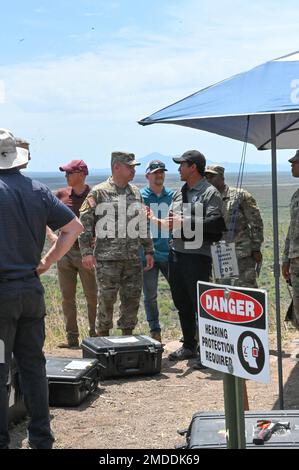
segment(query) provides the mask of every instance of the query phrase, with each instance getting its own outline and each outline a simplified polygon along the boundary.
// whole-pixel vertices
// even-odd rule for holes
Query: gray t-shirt
[[[204,178],[191,188],[185,185],[188,204],[192,204],[196,209],[196,204],[202,203],[203,209],[203,218],[212,216],[217,217],[222,216],[222,199],[220,194],[217,189],[213,186]],[[186,247],[186,242],[180,238],[177,237],[181,235],[178,231],[174,231],[174,237],[171,243],[172,250],[187,254],[199,254],[207,256],[211,256],[210,243],[205,240],[200,248],[188,249]],[[170,210],[177,214],[181,214],[183,207],[183,200],[182,191],[178,190],[174,195],[172,204]]]

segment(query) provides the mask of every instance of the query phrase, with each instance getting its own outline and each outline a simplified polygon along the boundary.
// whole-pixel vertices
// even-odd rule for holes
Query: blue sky
[[[243,144],[210,134],[170,125],[155,125],[144,128],[138,125],[136,121],[204,87],[269,60],[299,49],[298,3],[292,0],[286,0],[283,4],[275,0],[246,1],[242,0],[162,0],[105,0],[50,0],[46,1],[28,0],[12,0],[1,6],[0,103],[1,127],[10,128],[15,134],[30,139],[33,159],[29,167],[33,171],[49,171],[74,158],[83,158],[91,168],[103,168],[109,166],[111,150],[131,150],[141,157],[155,151],[169,155],[177,155],[190,148],[197,148],[205,153],[210,161],[239,161]],[[270,152],[259,152],[249,145],[248,159],[262,163],[270,163]],[[279,161],[283,162],[292,151],[279,151]]]

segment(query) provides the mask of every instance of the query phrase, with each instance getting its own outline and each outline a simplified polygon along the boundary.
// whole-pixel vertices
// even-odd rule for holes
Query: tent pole
[[[279,240],[278,220],[277,177],[277,165],[276,142],[276,126],[275,115],[271,114],[271,145],[272,167],[272,200],[273,222],[274,259],[274,267],[275,289],[276,313],[277,346],[278,364],[279,399],[280,409],[284,410],[283,385],[282,362],[281,332],[280,300],[280,266],[279,259],[280,261]]]

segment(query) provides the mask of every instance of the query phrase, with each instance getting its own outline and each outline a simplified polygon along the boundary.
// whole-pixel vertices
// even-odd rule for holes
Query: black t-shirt
[[[53,230],[57,230],[68,223],[75,217],[74,213],[61,202],[46,186],[39,182],[26,177],[17,170],[0,171],[0,278],[18,278],[35,271],[40,261],[45,239],[47,225]]]

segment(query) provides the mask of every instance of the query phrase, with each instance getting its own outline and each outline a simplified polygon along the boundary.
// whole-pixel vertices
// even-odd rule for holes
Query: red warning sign
[[[253,322],[260,318],[264,312],[262,305],[255,299],[247,294],[229,289],[218,288],[216,289],[210,289],[201,294],[200,299],[200,304],[205,311],[211,316],[216,319],[226,322],[238,324]]]

